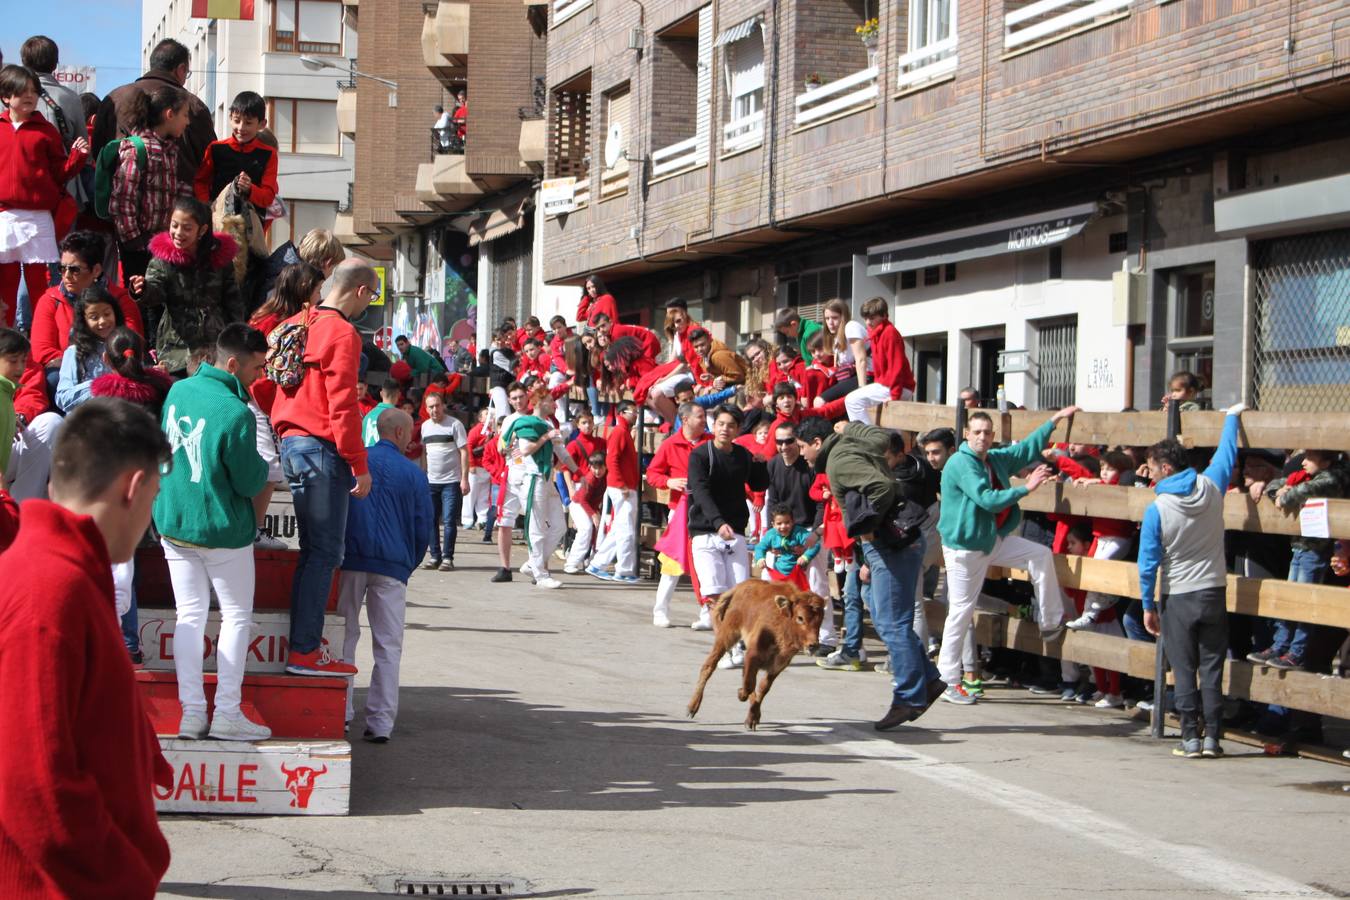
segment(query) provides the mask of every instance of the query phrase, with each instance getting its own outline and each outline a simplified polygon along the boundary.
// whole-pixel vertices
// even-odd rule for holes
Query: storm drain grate
[[[414,896],[442,896],[487,897],[516,896],[521,893],[520,883],[513,879],[484,880],[466,879],[440,879],[407,877],[396,879],[392,893],[399,895]]]

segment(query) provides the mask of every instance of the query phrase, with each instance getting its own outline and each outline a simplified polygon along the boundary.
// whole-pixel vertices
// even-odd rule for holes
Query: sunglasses
[[[796,438],[790,438],[788,439],[776,439],[776,444],[779,446],[784,446],[791,445],[796,443]]]
[[[67,274],[77,275],[88,270],[85,266],[77,264],[71,265],[58,264],[57,268],[62,275]]]

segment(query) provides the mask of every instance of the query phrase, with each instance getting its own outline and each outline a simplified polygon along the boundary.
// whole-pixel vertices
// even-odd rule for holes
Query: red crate
[[[268,726],[274,739],[318,740],[340,739],[344,737],[347,680],[343,678],[282,675],[246,675],[243,682],[241,707],[249,717]],[[141,670],[135,673],[153,726],[159,735],[177,735],[181,714],[175,672]],[[213,712],[217,677],[214,673],[204,673],[204,689],[209,709]]]
[[[299,553],[293,550],[266,550],[254,549],[256,582],[254,609],[289,611],[291,588]],[[137,579],[137,604],[149,608],[174,608],[174,596],[162,547],[155,545],[140,547],[136,553]],[[338,579],[336,572],[325,609],[329,612],[337,611]]]

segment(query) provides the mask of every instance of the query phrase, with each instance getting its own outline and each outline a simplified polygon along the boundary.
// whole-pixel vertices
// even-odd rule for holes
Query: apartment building
[[[228,111],[232,98],[244,90],[257,92],[268,100],[268,126],[279,143],[279,189],[287,216],[275,222],[270,233],[273,246],[298,239],[314,227],[333,229],[339,210],[346,208],[353,167],[353,142],[339,133],[337,118],[339,84],[357,56],[354,0],[255,0],[253,20],[191,18],[191,0],[142,0],[143,64],[158,41],[174,37],[192,52],[191,72],[186,86],[212,109],[218,136],[229,135]],[[332,65],[333,69],[315,71],[301,61],[302,56]]]
[[[356,161],[352,210],[338,218],[338,235],[349,247],[386,265],[388,290],[381,338],[386,341],[405,333],[421,346],[435,346],[445,355],[473,344],[486,347],[488,327],[506,315],[527,316],[551,300],[543,287],[534,205],[544,157],[544,113],[545,21],[542,9],[511,0],[458,0],[409,4],[398,0],[361,0],[363,58],[360,70],[385,81],[357,76],[355,89],[340,96],[339,126],[356,141]],[[453,115],[461,92],[467,93],[467,113],[440,130],[434,107],[440,105]],[[391,104],[386,82],[397,83],[397,106]]]
[[[1011,401],[1045,409],[1073,401],[1095,410],[1154,407],[1172,370],[1199,371],[1216,407],[1244,399],[1264,409],[1350,410],[1350,132],[1350,39],[1343,30],[1344,3],[1322,0],[1290,5],[1238,0],[900,0],[711,0],[552,0],[548,22],[548,139],[543,240],[546,281],[575,286],[593,271],[605,276],[625,318],[657,326],[661,302],[677,293],[725,340],[769,332],[773,309],[788,305],[813,315],[828,298],[887,298],[911,352],[922,399],[951,403],[968,383],[989,396],[1003,384]]]

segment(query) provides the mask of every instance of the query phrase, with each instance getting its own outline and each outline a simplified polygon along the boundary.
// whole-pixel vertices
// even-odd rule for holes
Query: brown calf
[[[803,648],[815,644],[827,601],[813,593],[801,591],[787,583],[750,579],[719,595],[714,608],[715,627],[713,647],[701,668],[697,685],[688,707],[688,714],[692,719],[700,709],[705,686],[720,659],[740,639],[746,644],[742,686],[738,691],[738,700],[751,701],[745,724],[752,731],[759,725],[762,701],[777,676]],[[756,675],[763,671],[757,690],[753,690]]]

